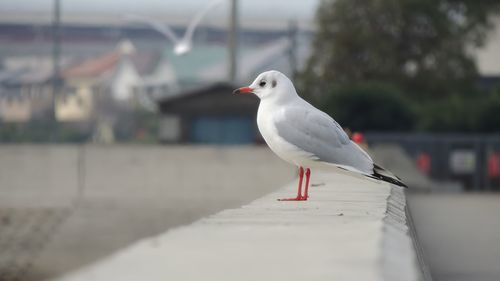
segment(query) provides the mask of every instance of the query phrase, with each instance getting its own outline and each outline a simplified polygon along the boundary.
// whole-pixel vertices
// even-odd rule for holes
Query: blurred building
[[[65,21],[62,31],[61,71],[64,85],[55,102],[56,119],[63,122],[94,122],[94,130],[109,133],[119,119],[135,110],[156,111],[159,106],[163,115],[161,139],[167,142],[196,142],[223,143],[227,141],[219,133],[209,141],[196,136],[201,132],[210,133],[232,124],[248,132],[251,127],[245,118],[237,120],[225,113],[226,107],[231,107],[233,101],[227,97],[234,87],[224,83],[228,77],[226,43],[226,29],[200,26],[194,38],[194,49],[185,56],[174,56],[170,46],[162,36],[150,28],[121,22],[111,24],[106,21],[94,21],[89,18],[76,21]],[[28,17],[0,21],[0,119],[21,122],[29,121],[50,111],[52,106],[51,73],[51,23],[30,22]],[[290,76],[303,68],[310,52],[311,31],[297,32],[294,41],[288,28],[279,29],[246,29],[240,31],[239,58],[236,83],[240,86],[248,84],[260,72],[271,69],[277,69]],[[496,63],[500,54],[500,29],[496,29],[485,48],[476,50],[483,84],[493,85],[500,80],[500,69]],[[200,114],[195,115],[193,110],[173,110],[174,105],[181,107],[196,104],[212,91],[220,91],[218,113],[210,113],[210,108],[200,106]],[[173,26],[176,32],[184,31],[183,26]],[[249,134],[244,142],[255,142],[259,138],[250,139]],[[237,107],[239,101],[234,101]]]
[[[476,55],[477,60],[478,64],[478,68],[481,75],[481,82],[484,86],[488,88],[498,86],[500,83],[500,17],[496,17],[494,20],[494,24],[495,28],[488,36],[486,44],[483,48],[477,50]]]
[[[31,119],[31,103],[29,99],[20,97],[3,97],[0,101],[0,114],[3,122],[25,122]]]
[[[55,102],[55,114],[56,120],[63,122],[71,122],[90,121],[91,115],[92,117],[94,103],[93,102],[93,95],[90,88],[84,87],[75,87],[70,90],[66,90],[63,96],[57,98]]]
[[[108,142],[115,139],[114,133],[121,135],[134,134],[129,127],[129,133],[123,133],[120,122],[131,117],[124,117],[134,115],[137,110],[145,110],[154,111],[156,107],[154,100],[177,90],[177,81],[167,56],[163,55],[158,56],[150,53],[139,53],[130,40],[122,40],[115,48],[104,54],[86,59],[65,68],[62,72],[64,83],[64,89],[57,99],[56,104],[56,119],[62,122],[90,122],[94,124],[93,141]]]
[[[262,141],[255,122],[259,99],[252,95],[232,95],[235,86],[225,83],[216,83],[211,85],[205,86],[178,94],[177,96],[164,98],[159,101],[160,110],[162,115],[160,126],[159,137],[162,142],[174,143],[183,142],[206,144],[248,144]]]
[[[0,71],[0,120],[3,122],[26,122],[33,118],[40,118],[45,116],[50,108],[52,99],[52,88],[50,82],[51,72],[51,68],[41,66],[37,69],[23,67],[19,66],[11,70],[6,70]]]

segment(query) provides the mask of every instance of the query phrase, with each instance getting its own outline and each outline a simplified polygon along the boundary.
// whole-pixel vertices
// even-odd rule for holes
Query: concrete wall
[[[54,146],[2,145],[0,149],[0,205],[5,206],[22,206],[26,204],[33,206],[71,206],[83,194],[82,198],[110,198],[119,199],[124,203],[131,204],[147,199],[149,206],[164,206],[164,199],[218,201],[230,198],[236,193],[243,197],[267,186],[279,186],[294,176],[294,168],[281,161],[266,148],[250,146],[245,147],[171,146],[136,146],[132,145],[112,146]]]
[[[36,252],[23,253],[23,263],[17,266],[21,268],[30,262],[29,280],[38,280],[55,277],[105,256],[142,238],[163,232],[171,227],[182,225],[224,209],[237,207],[274,190],[292,179],[295,173],[294,168],[280,160],[265,147],[139,146],[132,145],[114,146],[45,146],[15,145],[11,146],[0,146],[0,215],[8,213],[12,223],[0,230],[0,241],[3,233],[14,233],[17,238],[10,243],[20,245],[41,236],[38,225],[52,224],[51,231],[42,234],[50,239],[35,243],[48,242],[40,253]],[[22,227],[25,223],[18,214],[30,209],[33,228],[27,229]],[[8,254],[0,249],[3,260],[18,260],[20,252],[16,250]]]
[[[265,147],[130,146],[0,146],[0,213],[29,209],[21,217],[30,217],[31,228],[26,228],[23,220],[16,221],[15,215],[0,229],[0,241],[4,232],[17,239],[9,240],[21,245],[40,236],[40,225],[54,224],[50,231],[44,233],[43,250],[38,253],[10,245],[13,251],[7,252],[1,249],[1,261],[18,259],[22,251],[24,262],[32,267],[23,280],[42,280],[58,278],[67,281],[92,280],[367,280],[418,280],[422,278],[414,244],[415,240],[410,234],[405,194],[400,188],[384,183],[334,174],[313,174],[309,202],[277,202],[276,198],[293,196],[295,192],[294,169],[279,159]]]
[[[78,188],[78,159],[79,155],[78,147],[72,146],[28,146],[4,145],[0,147],[0,206],[4,207],[59,207],[70,206],[76,197]]]
[[[291,197],[297,190],[294,182],[245,206],[224,211],[186,226],[176,228],[156,236],[142,240],[104,259],[67,275],[58,280],[68,281],[147,280],[275,280],[362,280],[409,281],[418,280],[422,278],[408,226],[405,195],[402,189],[385,183],[360,179],[338,174],[318,174],[314,171],[309,201],[295,202],[278,202],[276,198]]]

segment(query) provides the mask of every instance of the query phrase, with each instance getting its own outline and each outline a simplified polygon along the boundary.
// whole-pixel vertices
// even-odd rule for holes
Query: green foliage
[[[469,97],[457,96],[444,101],[427,104],[421,107],[419,114],[420,116],[419,129],[424,131],[441,132],[469,132],[492,133],[500,133],[500,94],[492,94],[482,93],[482,97]]]
[[[62,142],[85,142],[89,137],[88,131],[79,128],[59,123],[54,126],[49,120],[34,120],[26,123],[0,123],[0,142],[7,143],[20,143],[18,142],[35,143]]]
[[[305,71],[299,77],[298,86],[308,99],[326,110],[342,124],[356,130],[408,130],[415,129],[440,132],[499,132],[499,98],[477,90],[478,73],[475,60],[470,50],[483,45],[492,25],[492,15],[499,12],[500,1],[444,0],[323,0],[317,12],[318,29],[313,44],[313,51]],[[392,85],[393,89],[379,85]]]
[[[309,62],[307,73],[309,83],[308,87],[326,83],[337,83],[346,84],[367,81],[378,81],[395,84],[418,99],[425,97],[446,97],[453,93],[466,91],[473,88],[477,73],[475,61],[468,49],[474,46],[481,46],[490,27],[489,15],[497,10],[500,3],[495,1],[439,0],[331,0],[322,2],[317,14],[319,29],[315,37],[313,54]]]
[[[500,93],[495,93],[480,103],[479,108],[482,109],[478,112],[476,121],[478,130],[482,132],[495,133],[500,133]]]
[[[426,103],[420,107],[419,114],[420,117],[419,122],[419,129],[424,131],[439,132],[470,132],[475,130],[476,121],[475,118],[476,114],[475,110],[477,103],[475,99],[468,99],[457,96],[458,97],[453,97],[447,100]]]
[[[157,143],[158,141],[159,122],[160,116],[154,113],[143,111],[139,111],[135,113],[137,120],[137,127],[135,133],[135,137],[134,141],[142,143]]]
[[[115,125],[115,136],[117,141],[122,142],[154,143],[157,142],[158,131],[159,127],[159,117],[157,114],[138,110],[132,114],[128,113],[121,114],[118,119]]]
[[[355,131],[366,131],[370,130],[385,131],[407,131],[412,130],[415,126],[415,116],[412,108],[410,104],[397,89],[386,85],[370,83],[346,87],[336,87],[333,91],[323,103],[323,109],[338,120],[343,126]]]
[[[0,122],[0,143],[48,143],[52,142],[61,143],[83,143],[91,140],[95,124],[90,122],[76,123],[62,123],[60,122],[54,123],[46,119],[42,119],[19,123],[4,123]],[[156,114],[142,111],[138,111],[133,114],[128,113],[121,115],[115,127],[115,137],[118,142],[128,142],[151,143],[157,142],[157,135],[159,123],[159,116]]]

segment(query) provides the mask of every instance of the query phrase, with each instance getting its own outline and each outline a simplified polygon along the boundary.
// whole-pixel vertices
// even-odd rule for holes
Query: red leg
[[[306,177],[305,188],[305,193],[303,197],[304,200],[307,200],[308,198],[308,191],[309,183],[311,172],[312,171],[308,168],[307,168],[305,173]]]
[[[302,183],[304,174],[304,170],[301,166],[299,169],[299,180],[298,189],[298,193],[296,198],[292,198],[278,199],[278,201],[301,201],[305,200],[303,196],[302,198]]]

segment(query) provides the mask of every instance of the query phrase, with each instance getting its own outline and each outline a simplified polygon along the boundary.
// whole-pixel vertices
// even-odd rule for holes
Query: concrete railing
[[[295,182],[239,208],[226,210],[183,227],[176,228],[159,235],[142,240],[95,263],[66,275],[60,279],[65,281],[154,280],[346,280],[419,280],[424,278],[408,226],[405,195],[403,189],[384,183],[333,174],[314,174],[308,202],[278,202],[275,198],[288,197],[295,193]]]

